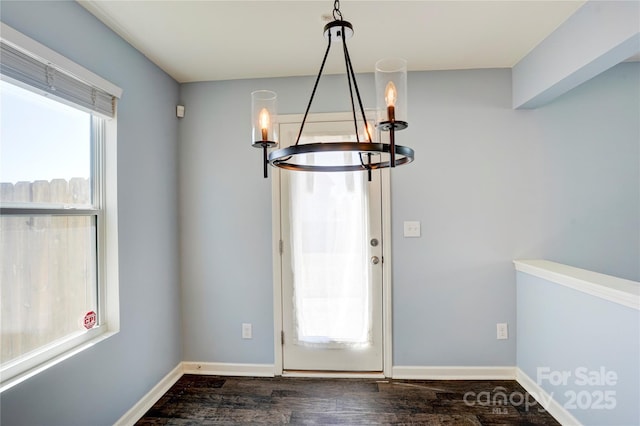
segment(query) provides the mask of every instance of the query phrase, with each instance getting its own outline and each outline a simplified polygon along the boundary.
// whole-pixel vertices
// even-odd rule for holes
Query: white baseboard
[[[247,364],[225,363],[197,362],[182,362],[184,374],[220,375],[223,376],[242,376],[265,377],[274,377],[275,368],[273,364]]]
[[[377,379],[384,379],[385,377],[382,372],[378,373],[356,372],[344,372],[322,371],[288,371],[286,370],[282,372],[282,377],[291,377],[314,378],[354,378]]]
[[[132,426],[172,387],[183,374],[183,363],[180,363],[156,385],[146,394],[128,411],[116,422],[114,426]]]
[[[536,382],[519,368],[516,368],[516,380],[527,392],[533,396],[544,409],[560,423],[564,426],[573,425],[581,425],[581,423],[567,410],[559,403]]]
[[[394,366],[392,369],[392,379],[398,379],[431,380],[514,380],[516,377],[516,367],[509,366],[497,367],[481,366],[477,367],[457,366]]]

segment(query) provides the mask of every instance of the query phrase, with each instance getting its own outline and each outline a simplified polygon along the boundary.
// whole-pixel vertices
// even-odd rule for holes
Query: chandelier
[[[395,144],[395,132],[407,128],[407,79],[406,60],[393,58],[379,60],[375,66],[376,110],[375,126],[378,131],[375,135],[366,116],[347,46],[347,41],[354,33],[352,24],[342,19],[339,0],[334,0],[333,21],[324,26],[324,34],[328,44],[294,145],[278,149],[268,153],[268,148],[277,147],[277,96],[275,92],[264,90],[252,92],[252,146],[263,150],[263,175],[267,178],[267,165],[295,171],[330,172],[367,171],[370,179],[372,170],[398,166],[412,162],[414,158],[414,152],[411,148]],[[305,123],[310,109],[333,42],[342,42],[350,101],[356,141],[300,143]],[[388,143],[381,142],[383,132],[388,132]],[[311,161],[308,154],[313,154]]]

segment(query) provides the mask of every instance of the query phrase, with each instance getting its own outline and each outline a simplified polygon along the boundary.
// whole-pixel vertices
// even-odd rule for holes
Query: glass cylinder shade
[[[276,146],[278,137],[277,132],[277,95],[275,92],[266,90],[259,90],[251,93],[252,103],[252,144],[256,147],[269,142],[268,146]]]
[[[407,110],[407,65],[406,60],[399,58],[388,58],[379,60],[376,64],[375,71],[377,118],[377,123],[400,122],[404,123],[405,127],[408,121]]]

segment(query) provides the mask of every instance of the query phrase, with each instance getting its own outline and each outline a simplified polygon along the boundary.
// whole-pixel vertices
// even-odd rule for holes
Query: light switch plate
[[[420,237],[421,235],[421,229],[420,222],[418,221],[404,221],[404,237]]]
[[[248,323],[243,323],[242,326],[242,338],[245,339],[252,339],[252,324]]]
[[[497,323],[497,339],[499,340],[503,340],[508,339],[508,324],[506,323]]]

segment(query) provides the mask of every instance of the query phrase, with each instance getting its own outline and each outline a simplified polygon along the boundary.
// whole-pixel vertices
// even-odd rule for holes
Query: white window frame
[[[93,158],[96,177],[93,190],[96,198],[97,212],[90,209],[65,210],[64,214],[96,215],[98,278],[98,296],[99,326],[86,331],[82,331],[40,348],[27,357],[22,357],[14,362],[10,361],[0,368],[0,393],[45,370],[75,355],[118,332],[120,328],[119,312],[118,226],[117,207],[117,113],[114,117],[99,120],[103,125],[93,126],[95,132],[103,132],[96,147],[96,153]],[[63,56],[1,22],[0,23],[0,37],[3,42],[19,48],[95,87],[99,88],[119,98],[122,94],[122,89]],[[61,214],[59,209],[7,208],[14,214]]]

